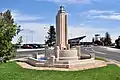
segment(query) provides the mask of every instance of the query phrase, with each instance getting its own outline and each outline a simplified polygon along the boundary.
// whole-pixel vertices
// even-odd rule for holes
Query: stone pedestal
[[[70,44],[67,44],[67,50],[70,50]]]
[[[59,53],[60,51],[59,46],[56,46],[54,50],[55,54],[56,61],[60,60],[59,59]]]
[[[50,67],[54,66],[55,60],[55,56],[51,56],[49,60],[49,66],[52,66]]]
[[[79,58],[80,60],[81,56],[81,50],[80,46],[76,46],[77,51],[77,55]]]
[[[77,51],[78,50],[60,50],[59,56],[59,60],[78,60]]]
[[[48,59],[49,55],[48,46],[45,46],[45,58]]]
[[[91,59],[93,59],[94,61],[95,57],[95,53],[91,53],[90,56],[91,54]]]

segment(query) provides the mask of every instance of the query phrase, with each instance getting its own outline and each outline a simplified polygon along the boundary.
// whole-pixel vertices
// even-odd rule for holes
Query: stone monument
[[[58,12],[56,16],[56,45],[59,46],[60,50],[67,49],[68,42],[68,38],[67,35],[68,37],[67,32],[68,25],[67,27],[68,24],[67,19],[67,15],[65,11],[63,6],[60,6],[60,10]]]
[[[89,65],[94,66],[95,66],[95,62],[94,64],[95,60],[94,59],[95,57],[93,56],[89,59],[81,59],[81,51],[80,46],[75,46],[71,48],[70,49],[70,44],[68,44],[68,23],[67,14],[63,6],[60,6],[60,10],[58,12],[56,16],[56,45],[55,43],[54,49],[49,49],[47,46],[45,49],[45,53],[44,58],[46,59],[42,60],[38,60],[41,58],[39,58],[40,56],[38,54],[37,57],[38,55],[38,59],[31,58],[28,58],[27,62],[35,66],[39,66],[40,67],[42,66],[47,67],[51,67],[66,68],[76,68],[85,67]]]

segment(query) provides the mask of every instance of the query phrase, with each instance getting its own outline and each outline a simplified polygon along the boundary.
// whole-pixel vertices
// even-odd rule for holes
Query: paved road
[[[95,53],[95,55],[101,57],[109,59],[115,60],[120,62],[120,50],[115,50],[111,48],[111,49],[103,47],[97,46],[93,46],[91,47],[81,47],[82,53],[89,54],[91,53]]]

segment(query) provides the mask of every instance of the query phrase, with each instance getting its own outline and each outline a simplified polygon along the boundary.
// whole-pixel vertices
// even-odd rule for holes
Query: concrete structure
[[[36,57],[32,58],[28,58],[27,62],[30,64],[32,64],[32,65],[41,67],[42,66],[47,67],[51,67],[66,68],[76,68],[83,67],[87,64],[88,65],[92,65],[93,67],[95,60],[94,61],[95,55],[91,56],[91,58],[86,59],[82,60],[81,57],[81,50],[80,46],[75,46],[71,48],[70,49],[70,44],[68,44],[68,41],[67,28],[68,30],[67,25],[68,25],[67,20],[67,15],[65,11],[63,6],[60,6],[60,9],[57,14],[56,19],[56,44],[54,48],[55,49],[49,49],[47,46],[45,49],[44,60],[41,60],[41,59],[40,55],[36,54],[36,56],[34,55]]]
[[[67,15],[65,11],[63,6],[60,6],[60,10],[58,12],[56,16],[56,46],[59,46],[61,50],[64,49],[68,48],[67,47],[68,42],[67,31],[68,22],[67,21]]]
[[[100,41],[100,34],[95,34],[95,39],[93,40],[98,41],[96,40]]]

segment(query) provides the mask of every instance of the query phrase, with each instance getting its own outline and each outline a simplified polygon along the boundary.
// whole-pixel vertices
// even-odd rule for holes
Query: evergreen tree
[[[118,48],[120,48],[120,37],[119,35],[118,39],[115,40],[116,46]]]
[[[15,48],[12,46],[14,46],[11,42],[13,38],[16,34],[18,31],[16,30],[21,28],[16,26],[18,25],[15,24],[11,14],[11,12],[12,11],[8,10],[5,12],[0,14],[0,57],[4,57],[6,63],[6,60],[12,56],[15,52]]]
[[[110,46],[112,44],[110,35],[107,31],[105,34],[104,45],[106,46]]]
[[[50,26],[50,29],[48,31],[48,35],[46,43],[49,47],[54,46],[56,39],[56,34],[54,26]]]

